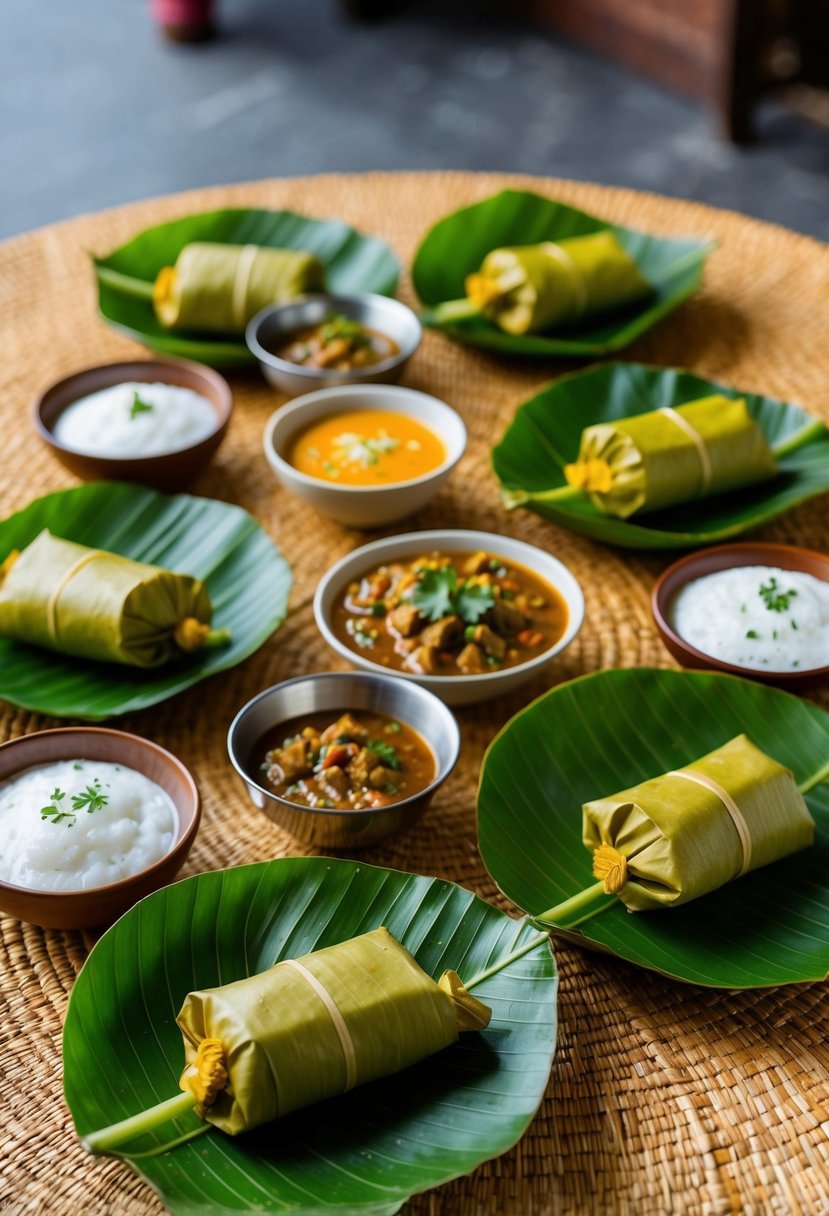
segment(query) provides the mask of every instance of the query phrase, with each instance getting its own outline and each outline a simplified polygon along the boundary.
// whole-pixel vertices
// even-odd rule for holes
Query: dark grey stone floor
[[[144,0],[75,0],[44,5],[27,0],[5,0],[0,7],[0,157],[3,204],[0,210],[0,236],[145,196],[216,183],[335,170],[461,168],[549,174],[666,192],[740,210],[829,240],[829,131],[767,103],[759,115],[757,144],[741,151],[719,139],[713,118],[699,106],[629,75],[533,26],[482,5],[437,0],[413,5],[392,20],[370,25],[348,23],[336,0],[224,0],[222,37],[207,45],[183,47],[161,42],[150,23]]]

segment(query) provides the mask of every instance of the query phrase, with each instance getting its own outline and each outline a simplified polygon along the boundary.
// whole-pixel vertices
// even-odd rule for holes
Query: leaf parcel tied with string
[[[153,668],[189,652],[231,641],[227,630],[211,630],[212,605],[204,583],[199,579],[56,537],[44,529],[22,552],[12,551],[0,568],[0,634],[76,657]]]
[[[578,459],[564,469],[569,486],[585,491],[599,511],[625,519],[636,512],[652,511],[760,482],[776,476],[778,465],[760,426],[748,411],[744,400],[716,394],[675,407],[668,407],[613,422],[595,424],[582,431]]]
[[[324,267],[311,252],[251,245],[236,245],[213,242],[191,242],[181,250],[174,265],[161,268],[153,287],[153,303],[158,320],[167,328],[217,331],[242,334],[249,320],[258,312],[269,305],[290,300],[325,288]]]
[[[182,1097],[84,1138],[90,1151],[105,1152],[147,1131],[183,1109],[194,1106],[206,1122],[234,1136],[306,1106],[399,1071],[456,1042],[460,1031],[485,1029],[491,1011],[467,991],[457,974],[448,970],[437,983],[421,969],[409,952],[383,927],[297,959],[288,959],[261,973],[224,986],[188,993],[177,1019],[184,1041],[185,1065],[180,1082]]]
[[[466,300],[446,302],[433,311],[438,321],[451,321],[481,314],[507,333],[518,335],[542,332],[577,322],[582,318],[608,312],[650,295],[652,288],[613,231],[607,229],[593,234],[531,245],[496,248],[487,255],[478,271],[465,279]]]
[[[743,734],[690,764],[615,794],[591,800],[583,806],[583,841],[593,855],[594,875],[601,880],[605,894],[617,895],[630,911],[641,911],[681,905],[714,891],[732,880],[812,845],[815,825],[791,772],[762,752]]]

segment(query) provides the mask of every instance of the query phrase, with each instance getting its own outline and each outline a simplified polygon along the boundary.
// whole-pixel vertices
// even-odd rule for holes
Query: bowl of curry
[[[392,298],[368,293],[360,296],[317,294],[265,308],[250,321],[246,333],[247,345],[258,361],[265,377],[272,386],[291,396],[327,386],[360,382],[396,382],[421,341],[422,329],[416,314],[404,304]]]
[[[453,770],[460,751],[460,736],[456,721],[445,705],[426,690],[391,676],[350,673],[320,673],[283,682],[257,695],[236,715],[228,734],[228,753],[253,803],[281,828],[307,843],[335,850],[367,847],[411,825],[422,815],[438,788]]]
[[[421,508],[438,493],[465,451],[467,434],[460,416],[444,402],[420,391],[389,385],[338,386],[307,394],[275,412],[264,429],[264,453],[277,478],[285,488],[319,511],[347,527],[372,527],[390,524]]]
[[[451,705],[467,704],[511,691],[544,669],[576,637],[584,617],[584,598],[578,582],[564,564],[543,550],[505,536],[473,531],[460,530],[411,533],[366,544],[335,564],[320,583],[313,602],[316,622],[327,642],[338,654],[365,672],[394,672],[397,677],[421,685]]]

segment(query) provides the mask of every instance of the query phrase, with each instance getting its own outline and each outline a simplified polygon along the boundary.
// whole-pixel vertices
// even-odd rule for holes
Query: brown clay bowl
[[[793,671],[765,671],[729,663],[706,654],[690,645],[676,633],[670,623],[671,603],[681,588],[693,580],[723,570],[742,566],[765,565],[808,574],[829,583],[829,555],[794,546],[760,542],[741,542],[703,549],[678,560],[667,568],[654,584],[651,597],[652,614],[663,641],[674,658],[686,668],[716,670],[795,690],[811,685],[829,676],[829,666]]]
[[[140,899],[172,881],[187,857],[200,821],[200,798],[194,779],[183,763],[159,745],[135,735],[107,728],[79,726],[53,729],[16,738],[0,746],[0,783],[17,776],[26,769],[67,759],[97,760],[120,763],[141,773],[162,787],[172,799],[178,815],[179,827],[177,838],[165,856],[136,874],[106,886],[72,891],[51,892],[16,886],[0,880],[0,912],[46,928],[77,929],[109,925]]]
[[[214,370],[194,362],[170,360],[140,360],[101,365],[77,372],[55,383],[37,398],[34,407],[34,425],[39,435],[65,467],[84,480],[109,480],[134,481],[168,492],[179,490],[193,479],[209,461],[224,438],[232,411],[232,393],[226,380]],[[192,389],[208,399],[216,413],[216,429],[200,442],[167,454],[132,458],[102,456],[75,451],[58,442],[53,433],[53,427],[62,410],[83,396],[124,382],[161,383]]]

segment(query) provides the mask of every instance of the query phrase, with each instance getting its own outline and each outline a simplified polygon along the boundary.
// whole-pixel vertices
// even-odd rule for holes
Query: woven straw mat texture
[[[829,1005],[824,984],[739,995],[694,989],[561,944],[560,1039],[547,1097],[518,1148],[463,1179],[409,1202],[406,1216],[493,1216],[497,1214],[763,1216],[829,1212]],[[0,249],[2,464],[0,511],[10,514],[38,495],[74,483],[34,436],[28,413],[35,391],[77,368],[143,353],[99,321],[88,254],[105,253],[151,223],[222,205],[285,207],[321,217],[339,217],[390,242],[407,266],[425,229],[447,212],[499,190],[504,177],[463,174],[324,176],[202,190],[83,217],[13,240]],[[550,684],[615,665],[671,665],[651,622],[647,598],[654,576],[670,559],[609,550],[527,513],[504,514],[487,457],[520,402],[567,364],[499,359],[428,332],[407,373],[407,384],[444,398],[461,412],[471,435],[468,452],[443,494],[408,527],[473,526],[515,536],[548,549],[570,566],[586,590],[587,614],[583,631],[546,678],[510,697],[462,711],[463,759],[418,827],[365,856],[373,863],[449,878],[504,906],[475,848],[475,781],[485,745],[511,715]],[[511,182],[657,234],[705,234],[719,238],[701,293],[625,353],[631,359],[682,366],[796,403],[829,419],[829,249],[782,229],[686,202],[584,184],[512,178]],[[259,519],[292,562],[295,579],[289,618],[277,635],[238,668],[119,725],[165,744],[192,766],[204,796],[204,821],[184,874],[303,852],[298,845],[250,809],[225,757],[224,736],[230,717],[252,694],[284,678],[340,666],[315,631],[310,603],[319,573],[366,538],[309,515],[276,484],[261,454],[262,427],[278,401],[254,373],[231,375],[237,408],[227,440],[193,492],[240,503]],[[61,1097],[60,1033],[69,990],[94,939],[79,933],[46,931],[8,919],[1,921],[3,1117],[0,1127],[0,1210],[10,1216],[39,1212],[157,1216],[162,1207],[146,1186],[123,1164],[84,1155]],[[829,543],[825,498],[798,509],[763,533],[770,538],[824,549]],[[0,715],[0,739],[55,724],[7,706]]]

